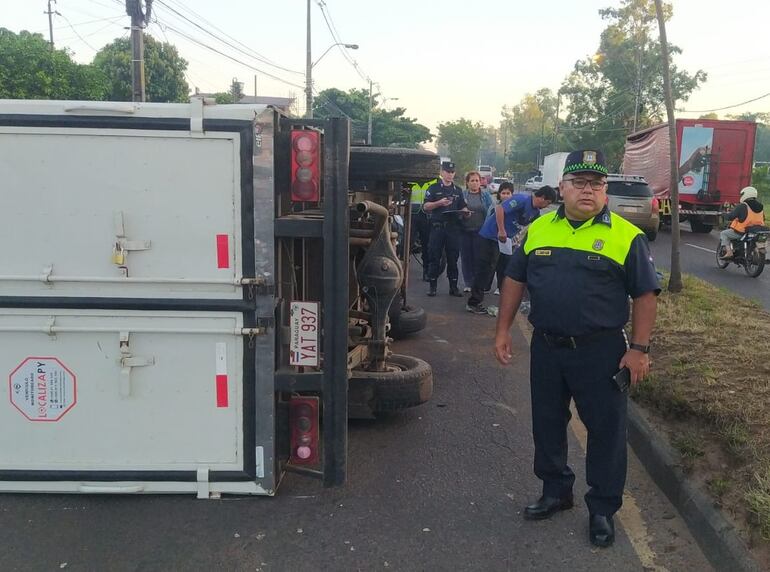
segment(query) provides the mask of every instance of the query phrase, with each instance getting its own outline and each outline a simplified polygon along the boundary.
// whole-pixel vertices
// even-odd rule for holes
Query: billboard
[[[679,173],[679,194],[695,195],[702,190],[707,182],[705,177],[707,162],[705,156],[710,155],[713,145],[714,130],[712,127],[692,126],[683,128],[682,132]]]

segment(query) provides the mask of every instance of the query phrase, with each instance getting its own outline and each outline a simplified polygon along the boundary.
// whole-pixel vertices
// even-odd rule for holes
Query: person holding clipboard
[[[458,287],[458,260],[460,248],[461,218],[470,214],[461,188],[454,184],[455,164],[445,160],[441,165],[440,180],[430,186],[426,193],[423,209],[427,214],[431,229],[429,244],[429,267],[428,271],[429,287],[428,296],[436,296],[440,264],[442,253],[446,254],[447,277],[449,281],[449,295],[459,297],[463,296]]]

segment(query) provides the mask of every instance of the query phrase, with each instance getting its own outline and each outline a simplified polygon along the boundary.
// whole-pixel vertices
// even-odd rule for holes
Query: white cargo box
[[[205,106],[197,99],[190,104],[129,104],[98,102],[38,102],[0,101],[0,176],[3,203],[0,218],[0,371],[5,377],[0,393],[0,491],[79,492],[195,492],[202,497],[223,492],[272,494],[277,480],[274,469],[274,332],[269,324],[275,306],[269,285],[274,276],[272,138],[275,112],[262,106]]]

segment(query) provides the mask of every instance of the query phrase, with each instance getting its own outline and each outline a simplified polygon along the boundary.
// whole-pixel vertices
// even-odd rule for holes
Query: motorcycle
[[[732,241],[734,257],[727,259],[723,258],[726,248],[718,243],[716,250],[716,258],[717,266],[721,269],[725,269],[732,263],[742,267],[748,276],[756,278],[762,273],[766,260],[766,247],[770,229],[764,226],[753,226],[748,228],[740,239]]]

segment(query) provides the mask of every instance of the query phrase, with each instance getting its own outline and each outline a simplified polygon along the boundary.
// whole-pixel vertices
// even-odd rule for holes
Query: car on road
[[[659,202],[646,180],[640,176],[610,174],[607,179],[608,184],[607,188],[608,206],[611,211],[621,216],[644,231],[649,241],[655,241],[660,224]]]
[[[488,186],[488,190],[493,193],[496,193],[498,190],[500,185],[505,182],[508,182],[509,180],[505,178],[496,177],[492,179],[492,181]]]
[[[537,190],[544,186],[545,184],[541,175],[540,175],[529,178],[525,184],[525,190]]]

